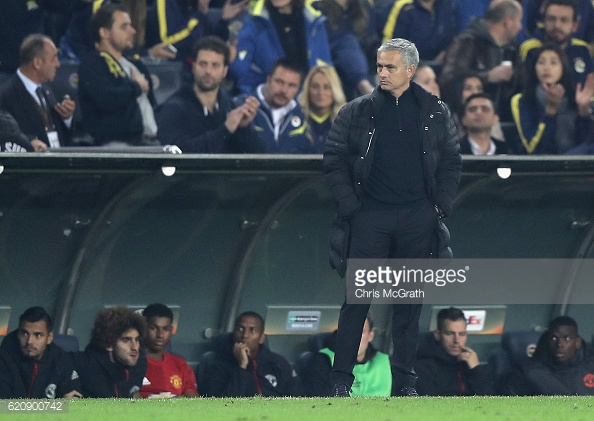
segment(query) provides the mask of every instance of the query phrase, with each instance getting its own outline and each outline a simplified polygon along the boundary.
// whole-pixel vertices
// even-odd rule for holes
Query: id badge
[[[55,131],[51,131],[47,132],[47,135],[49,143],[50,148],[59,148],[60,146],[58,135],[57,131],[53,130]]]

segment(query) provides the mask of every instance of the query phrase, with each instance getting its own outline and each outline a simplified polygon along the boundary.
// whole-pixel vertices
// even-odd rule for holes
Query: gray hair
[[[403,65],[406,67],[413,65],[417,68],[419,61],[419,54],[417,49],[414,43],[405,39],[399,38],[395,38],[385,42],[378,48],[378,52],[394,51],[394,50],[399,52]]]

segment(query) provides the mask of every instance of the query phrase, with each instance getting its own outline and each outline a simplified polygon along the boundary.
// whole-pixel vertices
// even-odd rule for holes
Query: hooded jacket
[[[40,360],[36,360],[25,356],[21,352],[16,330],[7,335],[0,346],[0,399],[19,398],[61,398],[66,394],[74,390],[81,391],[80,382],[70,355],[60,347],[52,343],[48,344]]]

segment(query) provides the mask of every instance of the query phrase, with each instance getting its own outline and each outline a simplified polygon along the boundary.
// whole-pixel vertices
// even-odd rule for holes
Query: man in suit
[[[49,148],[56,148],[70,143],[71,135],[72,118],[75,108],[75,102],[66,95],[61,102],[57,101],[51,90],[42,84],[52,81],[60,64],[57,55],[57,50],[50,38],[42,34],[31,34],[24,39],[21,45],[19,56],[19,67],[16,72],[3,87],[0,95],[2,99],[2,108],[9,112],[16,120],[21,131],[28,136],[35,151],[39,151]]]

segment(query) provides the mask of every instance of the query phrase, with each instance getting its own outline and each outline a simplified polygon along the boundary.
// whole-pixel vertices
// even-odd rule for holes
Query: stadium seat
[[[157,105],[161,104],[180,88],[182,84],[182,71],[183,65],[181,62],[167,61],[157,63],[145,62],[145,64],[151,76],[155,98]]]
[[[324,348],[328,347],[333,340],[334,342],[334,332],[323,332],[309,336],[307,343],[308,343],[308,348],[309,352],[315,353]]]
[[[207,376],[206,374],[213,364],[216,356],[214,351],[209,351],[202,354],[197,368],[195,373],[196,377],[198,390],[201,396],[211,396],[208,389],[208,383],[206,380]]]
[[[64,334],[60,334],[54,333],[53,338],[53,343],[68,352],[79,352],[79,342],[77,337],[73,335]]]
[[[501,348],[491,351],[488,361],[489,366],[496,384],[497,384],[506,377],[514,366],[523,364],[533,356],[542,333],[534,330],[528,331],[521,331],[503,332],[501,339]]]
[[[305,370],[310,363],[311,360],[315,353],[310,351],[305,351],[298,356],[294,362],[293,367],[295,371],[300,379],[305,379]]]
[[[515,122],[503,121],[499,123],[505,139],[508,145],[514,145],[518,143],[520,139],[519,138],[519,133],[517,128]]]

